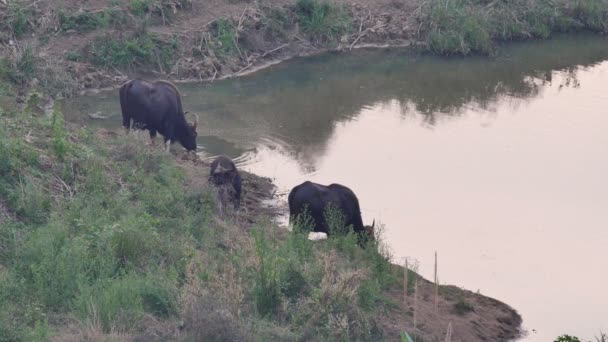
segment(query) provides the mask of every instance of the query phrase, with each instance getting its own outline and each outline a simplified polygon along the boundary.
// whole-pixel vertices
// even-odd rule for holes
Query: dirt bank
[[[427,280],[410,270],[409,288],[407,301],[404,305],[403,282],[396,284],[385,291],[384,296],[389,304],[384,312],[377,320],[379,327],[388,341],[401,341],[400,333],[405,331],[418,341],[445,341],[449,328],[452,341],[472,342],[479,341],[507,341],[515,339],[521,335],[522,317],[508,305],[495,299],[451,285],[440,285],[437,289],[437,304],[435,304],[435,284]],[[288,209],[276,202],[276,188],[270,179],[242,171],[244,206],[237,214],[229,217],[239,223],[245,232],[249,232],[252,226],[266,223],[270,220],[286,213]],[[186,172],[190,181],[206,180],[211,160],[192,159],[183,152],[174,152],[179,164]],[[393,265],[393,272],[397,274],[399,279],[403,279],[404,267]],[[285,239],[289,231],[281,230],[281,239]],[[314,243],[326,243],[322,240]]]
[[[497,1],[386,0],[333,0],[329,2],[314,0],[214,0],[204,1],[182,0],[135,0],[128,2],[93,0],[84,3],[73,0],[5,0],[0,2],[0,78],[11,84],[10,88],[25,96],[26,89],[35,89],[49,96],[77,94],[81,90],[113,87],[131,77],[163,78],[179,81],[212,81],[223,78],[243,75],[268,65],[297,56],[306,56],[326,51],[347,51],[357,47],[421,45],[426,50],[445,55],[493,54],[495,41],[547,38],[554,32],[581,31],[608,32],[608,3],[602,0],[575,3],[564,0],[559,0],[552,4],[536,0],[517,0],[507,4]],[[7,91],[7,85],[1,85],[0,94]]]
[[[294,0],[238,1],[219,0],[207,1],[167,1],[151,2],[142,14],[131,4],[116,4],[103,0],[89,1],[85,4],[71,0],[41,0],[28,3],[24,11],[0,3],[6,12],[0,16],[8,23],[0,37],[0,44],[4,46],[0,56],[17,63],[28,50],[36,69],[4,73],[19,86],[42,88],[53,97],[57,94],[70,95],[78,91],[115,86],[130,77],[168,78],[172,80],[209,81],[245,74],[265,66],[297,56],[306,56],[330,50],[341,51],[363,46],[381,46],[408,45],[417,36],[413,16],[418,5],[415,1],[377,0],[338,0],[331,9],[340,12],[327,20],[344,21],[344,28],[325,27],[330,23],[322,24],[318,28],[302,29]],[[24,20],[19,27],[19,19]]]

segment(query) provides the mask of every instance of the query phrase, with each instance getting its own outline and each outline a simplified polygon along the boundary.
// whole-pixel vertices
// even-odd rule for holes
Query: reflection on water
[[[251,76],[204,85],[180,85],[187,110],[200,113],[202,128],[198,139],[203,156],[226,154],[234,158],[239,167],[273,178],[284,193],[305,179],[326,183],[336,182],[348,185],[357,193],[363,209],[364,221],[379,219],[386,225],[386,237],[396,257],[412,256],[419,259],[423,275],[430,277],[434,250],[440,255],[439,279],[499,298],[519,310],[530,333],[526,341],[548,341],[565,332],[590,338],[601,329],[608,330],[608,299],[603,290],[608,281],[608,210],[608,133],[608,94],[604,91],[608,73],[608,45],[603,38],[579,36],[542,42],[532,42],[507,46],[497,59],[476,58],[450,59],[416,55],[401,50],[363,51],[337,57],[328,55],[281,64]],[[120,127],[120,117],[116,92],[81,98],[65,106],[66,117],[108,127]],[[112,119],[94,121],[85,114],[99,111]]]

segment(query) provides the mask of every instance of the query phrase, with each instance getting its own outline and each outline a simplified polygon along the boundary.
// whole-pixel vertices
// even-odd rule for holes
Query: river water
[[[608,39],[578,34],[542,42],[513,43],[501,48],[497,58],[442,58],[417,54],[403,50],[374,50],[293,60],[245,77],[206,84],[180,85],[185,109],[200,114],[199,149],[203,158],[223,153],[235,159],[239,167],[273,179],[283,194],[304,180],[348,185],[359,196],[365,224],[374,219],[384,225],[384,237],[394,256],[394,262],[401,263],[405,256],[418,261],[421,274],[432,279],[434,251],[439,252],[439,282],[461,286],[504,301],[522,313],[528,341],[552,341],[556,336],[567,333],[591,340],[601,330],[608,333],[608,90]],[[117,90],[79,98],[64,105],[67,119],[117,129],[121,123]],[[89,113],[109,117],[105,119],[91,119]]]

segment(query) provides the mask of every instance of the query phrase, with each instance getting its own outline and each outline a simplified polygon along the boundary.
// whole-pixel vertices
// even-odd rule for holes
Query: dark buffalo
[[[241,177],[235,165],[231,159],[222,155],[215,158],[215,159],[210,166],[210,171],[209,182],[217,188],[220,196],[220,200],[223,205],[229,202],[233,203],[235,210],[240,206],[241,186]]]
[[[172,83],[165,81],[158,81],[151,83],[140,80],[130,80],[121,86],[119,93],[124,127],[129,131],[133,121],[133,128],[148,129],[153,142],[158,131],[163,136],[168,152],[172,142],[179,141],[183,147],[192,152],[197,149],[196,140],[197,134],[196,130],[198,119],[193,123],[187,123],[183,109],[180,93]]]
[[[344,227],[351,227],[358,236],[359,244],[363,244],[368,238],[374,238],[374,228],[375,222],[370,226],[364,226],[362,221],[359,202],[352,190],[340,184],[333,184],[326,186],[307,181],[293,188],[289,194],[288,199],[290,214],[290,222],[306,212],[313,221],[314,227],[312,228],[314,232],[323,232],[329,235],[332,233],[326,218],[328,207],[333,207],[339,210],[344,221],[342,222]]]

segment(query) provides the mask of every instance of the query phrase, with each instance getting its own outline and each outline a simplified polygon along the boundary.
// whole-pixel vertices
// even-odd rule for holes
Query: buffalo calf
[[[218,190],[218,192],[222,206],[230,202],[233,203],[235,210],[240,206],[241,186],[241,177],[235,165],[231,159],[222,155],[214,159],[210,166],[209,182]]]

